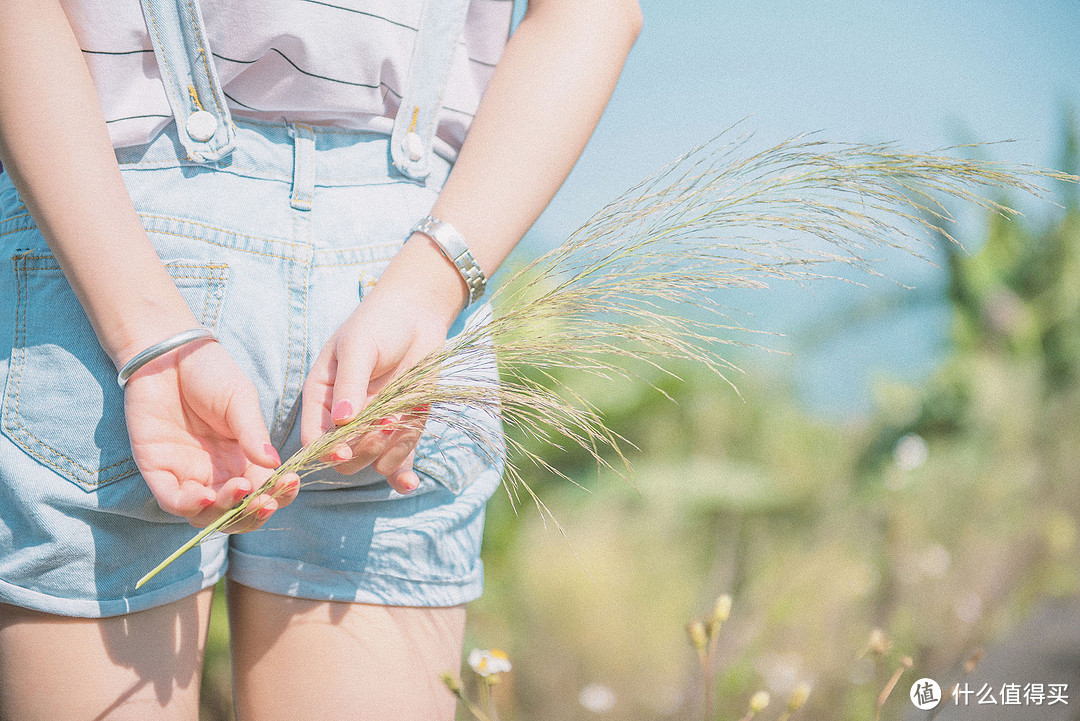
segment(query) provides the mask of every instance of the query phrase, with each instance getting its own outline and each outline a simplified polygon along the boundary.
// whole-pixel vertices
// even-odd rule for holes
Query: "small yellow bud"
[[[755,714],[759,713],[765,709],[770,703],[770,696],[767,691],[762,690],[757,692],[751,697],[749,707],[750,711]]]
[[[711,620],[716,627],[722,624],[729,618],[732,606],[732,597],[726,593],[717,598],[715,603]]]
[[[689,623],[686,628],[691,643],[695,649],[702,650],[707,646],[708,638],[704,624],[700,620],[696,620]]]
[[[458,695],[462,692],[462,687],[456,678],[449,672],[445,672],[440,676],[443,683],[453,694]]]
[[[810,693],[810,686],[805,683],[800,683],[793,691],[789,699],[787,708],[789,712],[793,713],[801,708],[806,702]]]

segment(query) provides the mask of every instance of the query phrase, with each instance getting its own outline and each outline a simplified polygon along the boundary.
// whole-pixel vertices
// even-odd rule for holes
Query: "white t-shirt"
[[[231,111],[235,116],[362,129],[370,128],[373,117],[394,117],[404,88],[423,0],[201,0],[209,45]],[[114,147],[146,143],[170,122],[172,115],[138,0],[61,0],[95,82]],[[513,0],[471,0],[463,35],[453,58],[436,134],[454,148],[459,148],[508,37]]]

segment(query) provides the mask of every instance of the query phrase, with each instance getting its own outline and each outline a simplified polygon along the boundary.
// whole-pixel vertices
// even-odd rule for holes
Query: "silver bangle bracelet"
[[[201,327],[179,333],[153,345],[139,353],[124,364],[117,376],[117,382],[122,390],[132,375],[144,366],[156,359],[186,344],[203,339],[217,340],[213,332],[207,328]]]

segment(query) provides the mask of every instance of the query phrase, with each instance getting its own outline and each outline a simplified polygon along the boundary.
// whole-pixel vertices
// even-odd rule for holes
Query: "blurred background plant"
[[[910,711],[903,680],[886,704],[879,701],[900,657],[910,657],[913,677],[945,677],[1024,618],[1041,599],[1074,597],[1080,590],[1078,527],[1080,498],[1080,213],[1074,188],[1061,188],[1061,209],[1038,222],[987,215],[980,232],[960,235],[967,251],[944,241],[938,247],[952,329],[947,361],[918,386],[880,381],[874,411],[857,420],[822,420],[797,407],[785,364],[763,364],[744,354],[738,394],[708,371],[690,366],[673,369],[682,380],[660,372],[612,392],[587,377],[571,381],[598,407],[608,425],[634,443],[632,485],[599,470],[587,453],[538,445],[532,449],[587,489],[524,466],[521,471],[568,533],[566,539],[529,509],[517,516],[503,493],[489,504],[484,553],[487,580],[484,597],[471,605],[466,647],[500,645],[514,661],[514,672],[488,689],[500,719],[524,721],[547,719],[699,720],[703,706],[701,650],[686,646],[685,619],[716,617],[714,598],[730,592],[739,611],[723,622],[724,633],[705,634],[713,719],[740,719],[755,691],[789,699],[806,682],[814,688],[800,719],[830,721],[902,718]],[[204,720],[231,719],[224,607],[218,593],[204,679]],[[889,323],[891,307],[938,300],[928,293],[899,290],[861,301],[875,310],[840,313],[841,322]],[[1061,170],[1076,173],[1079,142],[1071,126],[1065,134]],[[871,629],[885,629],[876,649],[866,652]]]
[[[782,368],[774,365],[737,379],[741,397],[695,368],[678,369],[682,382],[658,374],[647,383],[620,386],[618,393],[591,393],[609,423],[641,449],[634,459],[633,488],[600,473],[584,454],[547,452],[546,458],[589,487],[590,492],[528,476],[569,534],[568,542],[529,514],[515,518],[503,497],[491,503],[485,549],[488,591],[471,609],[470,638],[506,646],[516,663],[513,683],[503,687],[504,717],[522,719],[698,719],[702,702],[694,654],[686,652],[679,625],[706,610],[719,592],[731,592],[739,609],[715,647],[715,718],[741,718],[748,697],[762,686],[782,698],[806,680],[815,687],[803,719],[871,719],[893,667],[883,670],[872,656],[857,656],[872,628],[885,629],[896,652],[909,657],[917,676],[946,676],[977,650],[1015,625],[1042,599],[1074,596],[1080,589],[1077,560],[1080,452],[1080,218],[1073,188],[1058,195],[1062,207],[1039,222],[990,216],[961,237],[968,250],[941,242],[942,293],[950,309],[952,328],[947,361],[918,387],[881,381],[873,412],[858,420],[821,420],[797,408]],[[897,304],[936,301],[929,293],[900,290],[863,301],[879,310],[859,322],[888,323]],[[882,718],[902,718],[909,710],[904,684],[881,709]],[[1071,128],[1065,133],[1062,170],[1076,172],[1077,139]],[[607,691],[602,709],[589,707],[583,690],[600,686]],[[759,366],[744,355],[743,368]]]

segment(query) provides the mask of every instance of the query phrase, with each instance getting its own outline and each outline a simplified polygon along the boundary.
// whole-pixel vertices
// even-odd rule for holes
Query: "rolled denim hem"
[[[193,595],[217,583],[225,574],[224,554],[225,550],[223,545],[219,553],[221,557],[214,572],[208,575],[204,572],[197,575],[186,576],[171,584],[152,591],[131,596],[112,599],[73,599],[55,596],[18,586],[0,579],[0,602],[54,615],[85,618],[104,618],[124,615],[165,605]]]
[[[228,578],[245,586],[277,595],[320,601],[334,601],[392,606],[429,607],[447,607],[460,605],[478,599],[482,593],[483,581],[483,562],[477,561],[474,572],[463,578],[414,580],[372,571],[350,571],[329,568],[297,560],[256,556],[230,548]]]

